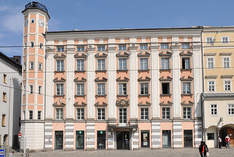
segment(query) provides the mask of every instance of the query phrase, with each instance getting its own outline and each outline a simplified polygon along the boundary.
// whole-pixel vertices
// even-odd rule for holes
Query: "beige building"
[[[217,147],[217,139],[219,135],[222,139],[224,146],[225,144],[224,142],[226,134],[231,135],[231,145],[234,146],[234,88],[232,87],[234,79],[233,77],[234,73],[234,27],[204,27],[202,35],[203,49],[203,58],[204,80],[203,109],[204,115],[203,119],[204,125],[204,137],[209,147]]]

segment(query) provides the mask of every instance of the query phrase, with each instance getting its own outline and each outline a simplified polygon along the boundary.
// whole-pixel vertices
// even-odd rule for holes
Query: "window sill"
[[[81,71],[76,70],[75,73],[85,73],[86,71],[85,70]]]
[[[108,95],[97,95],[94,97],[106,97]]]
[[[64,73],[66,71],[54,71],[54,73]]]
[[[141,94],[137,96],[141,97],[149,97],[151,95],[149,94]]]
[[[117,70],[117,72],[128,72],[127,68],[126,70]]]
[[[170,94],[160,94],[161,97],[170,97],[172,95]]]
[[[65,95],[54,95],[54,97],[65,97]]]
[[[117,95],[117,97],[128,97],[128,95]]]
[[[138,72],[149,72],[149,69],[139,69]]]
[[[75,95],[74,97],[76,98],[77,97],[85,97],[87,95]]]
[[[190,68],[188,69],[181,69],[181,71],[190,71],[191,73],[192,69]]]
[[[106,70],[97,70],[94,72],[98,73],[96,72],[101,72],[106,73]]]
[[[160,69],[160,72],[171,72],[171,69]]]
[[[192,97],[192,96],[191,92],[190,94],[181,94],[182,98],[184,96],[188,96]]]

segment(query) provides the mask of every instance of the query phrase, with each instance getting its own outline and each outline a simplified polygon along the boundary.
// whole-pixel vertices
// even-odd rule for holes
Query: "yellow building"
[[[234,84],[234,34],[234,27],[204,27],[202,34],[203,50],[203,64],[204,80],[203,84],[204,88],[204,93],[202,97],[203,103],[203,118],[204,138],[209,147],[214,147],[218,146],[217,139],[219,135],[222,138],[223,146],[225,146],[225,139],[226,135],[229,135],[231,139],[231,146],[234,146],[234,87],[231,86]]]

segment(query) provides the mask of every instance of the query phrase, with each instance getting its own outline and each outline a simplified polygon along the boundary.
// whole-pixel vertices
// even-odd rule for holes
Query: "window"
[[[184,107],[183,110],[183,118],[186,119],[191,119],[191,107]]]
[[[41,111],[38,111],[38,120],[41,120]]]
[[[119,70],[127,70],[127,59],[125,58],[119,58]]]
[[[77,95],[80,96],[84,96],[84,83],[78,83],[77,86]]]
[[[29,112],[29,119],[32,120],[33,118],[33,111],[31,109]]]
[[[31,47],[34,47],[34,42],[31,42]]]
[[[148,58],[140,58],[140,70],[148,70]]]
[[[160,46],[161,49],[169,49],[169,44],[167,43],[161,43]]]
[[[79,52],[83,52],[84,50],[84,45],[78,45],[77,48],[78,53]]]
[[[105,59],[98,59],[98,70],[100,71],[104,71],[105,69]]]
[[[230,68],[230,58],[229,57],[225,57],[224,56],[223,61],[224,68]]]
[[[182,58],[182,69],[186,70],[190,69],[190,58]]]
[[[98,45],[97,48],[98,46],[98,51],[105,51],[105,45]]]
[[[57,52],[64,52],[64,46],[62,45],[55,47],[57,48]]]
[[[3,83],[7,83],[7,75],[5,74],[3,74]]]
[[[144,43],[142,44],[140,44],[140,49],[143,50],[147,50],[148,48],[148,44]]]
[[[64,60],[56,60],[57,69],[56,70],[61,72],[64,71]]]
[[[166,94],[164,95],[170,94],[170,89],[169,84],[170,86],[169,82],[163,82],[162,85],[162,93],[163,95]]]
[[[168,107],[163,107],[162,110],[162,119],[170,119],[170,108]]]
[[[190,47],[190,43],[186,42],[184,42],[184,44],[183,42],[181,46],[182,48],[183,49],[189,49]]]
[[[209,57],[208,59],[207,57],[207,64],[208,62],[207,66],[208,64],[208,69],[213,69],[214,67],[214,58]]]
[[[105,108],[98,108],[98,120],[105,120]]]
[[[211,111],[211,115],[217,115],[217,104],[212,104],[210,105]]]
[[[33,85],[30,85],[30,94],[33,94]]]
[[[84,120],[84,108],[77,108],[77,120]]]
[[[84,71],[84,59],[78,59],[77,62],[77,71]]]
[[[103,96],[105,95],[105,83],[98,83],[98,87],[97,92],[98,95]]]
[[[141,120],[148,120],[149,119],[148,114],[148,108],[141,108]]]
[[[127,123],[127,109],[125,108],[119,108],[119,123]]]
[[[7,102],[6,94],[7,93],[3,92],[3,102]]]
[[[24,64],[24,72],[27,68],[27,65],[25,61]]]
[[[191,83],[189,82],[183,82],[183,94],[191,94]]]
[[[208,91],[210,92],[214,92],[215,90],[215,82],[213,81],[208,81]]]
[[[234,104],[228,104],[228,114],[230,115],[234,115]]]
[[[41,90],[42,86],[39,86],[38,89],[38,94],[41,94]]]
[[[4,114],[2,114],[2,127],[6,127],[6,115]]]
[[[127,83],[119,83],[119,95],[127,95]]]
[[[34,68],[34,62],[30,62],[30,70],[33,70]]]
[[[161,69],[165,70],[169,70],[169,58],[161,58]]]
[[[224,90],[227,91],[231,91],[231,81],[229,80],[225,80],[224,83]]]
[[[43,47],[43,44],[41,42],[40,44],[40,49],[44,48]]]
[[[41,72],[42,69],[42,63],[39,63],[38,68]]]
[[[212,37],[207,37],[207,43],[214,43],[214,38]]]
[[[210,140],[214,140],[214,133],[207,133],[207,139]]]
[[[64,84],[56,84],[56,95],[61,96],[65,95],[64,94]]]
[[[121,51],[126,50],[126,44],[120,44],[119,47],[120,52]]]
[[[148,95],[149,94],[148,87],[148,83],[140,83],[140,95]]]
[[[63,120],[63,108],[56,108],[56,120]]]
[[[34,23],[34,19],[32,17],[31,23]]]
[[[229,42],[229,38],[227,37],[222,37],[222,43],[228,43]]]

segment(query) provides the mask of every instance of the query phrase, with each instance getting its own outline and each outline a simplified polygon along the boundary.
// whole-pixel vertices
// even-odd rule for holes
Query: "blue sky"
[[[234,0],[38,0],[42,3],[47,6],[51,19],[49,23],[49,31],[79,29],[83,30],[92,29],[131,28],[172,27],[186,27],[198,25],[210,25],[215,26],[230,25],[234,25]],[[21,13],[26,3],[31,2],[28,0],[0,0],[0,46],[11,45],[11,46],[22,45],[23,17]],[[0,48],[0,51],[9,56],[17,55],[21,55],[22,51],[22,48]]]

